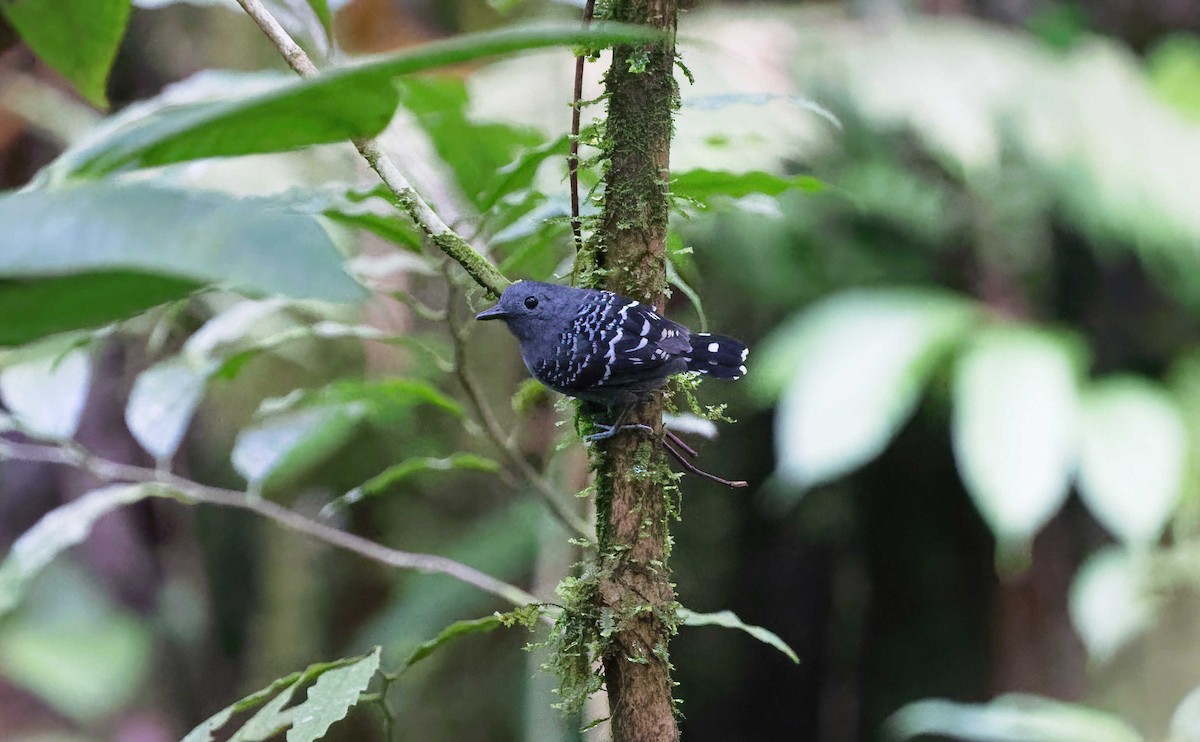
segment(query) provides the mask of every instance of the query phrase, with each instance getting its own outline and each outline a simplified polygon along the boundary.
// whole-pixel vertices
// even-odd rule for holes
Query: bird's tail
[[[737,379],[746,374],[745,362],[748,356],[748,350],[745,344],[731,337],[706,333],[692,333],[690,337],[691,349],[688,355],[688,371],[696,371],[716,378],[727,379]]]

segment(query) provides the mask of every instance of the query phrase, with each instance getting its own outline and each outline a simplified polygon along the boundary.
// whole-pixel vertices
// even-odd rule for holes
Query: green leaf
[[[1078,380],[1081,351],[1065,338],[1042,331],[1018,327],[995,327],[981,332],[957,364],[953,386],[952,440],[958,468],[971,497],[998,540],[1001,556],[1021,557],[1035,533],[1054,515],[1066,498],[1078,455]]]
[[[1099,662],[1110,661],[1123,646],[1152,625],[1157,609],[1148,567],[1143,558],[1125,549],[1110,546],[1092,554],[1075,575],[1070,589],[1068,606],[1071,619],[1091,658]]]
[[[494,460],[468,453],[455,453],[447,457],[421,457],[409,459],[392,466],[329,504],[325,511],[334,510],[359,502],[365,498],[381,494],[403,480],[420,473],[437,471],[468,470],[494,472],[499,469],[499,464]]]
[[[329,7],[328,0],[306,0],[309,4],[321,25],[328,39],[332,40],[334,36],[333,16]]]
[[[24,280],[0,280],[0,315],[6,319],[0,326],[0,346],[20,345],[52,334],[98,326],[124,319],[154,306],[184,297],[199,288],[195,281],[173,277],[123,271],[96,271],[77,275],[44,277]],[[0,275],[5,267],[0,263]]]
[[[1095,517],[1125,544],[1132,546],[1154,544],[1173,513],[1182,493],[1188,454],[1187,433],[1181,412],[1165,390],[1148,381],[1131,377],[1115,377],[1095,384],[1083,394],[1079,487],[1081,498]]]
[[[332,725],[345,717],[351,707],[355,706],[379,669],[381,651],[378,647],[368,655],[313,665],[301,673],[294,673],[273,682],[267,687],[237,702],[215,714],[190,732],[182,742],[213,742],[215,733],[221,731],[221,737],[244,742],[272,737],[287,729],[287,742],[312,742],[323,737]],[[223,729],[234,715],[243,713],[259,706],[264,707],[235,731]],[[285,708],[297,690],[311,683],[306,700],[289,708]]]
[[[290,151],[308,146],[375,136],[385,128],[398,106],[399,94],[385,74],[342,76],[332,73],[304,79],[283,76],[237,75],[226,72],[220,74],[231,78],[230,92],[223,99],[164,106],[153,112],[106,129],[68,153],[54,167],[56,177],[97,177],[123,169],[158,166],[198,159]]]
[[[877,456],[911,415],[928,378],[956,341],[979,319],[972,304],[941,292],[914,290],[887,291],[850,291],[824,300],[777,330],[752,362],[752,390],[766,401],[786,384],[776,415],[776,447],[780,475],[803,488],[840,477]]]
[[[504,625],[501,615],[497,613],[490,616],[472,620],[463,620],[455,622],[439,633],[437,637],[421,644],[408,656],[404,663],[405,667],[410,666],[427,657],[438,649],[454,640],[466,635],[488,633]]]
[[[259,408],[256,421],[241,431],[235,443],[232,458],[235,469],[257,489],[265,484],[287,481],[333,455],[365,424],[392,426],[408,424],[417,405],[426,404],[456,415],[462,415],[461,407],[424,381],[398,378],[376,381],[342,381],[314,391],[297,391],[285,397],[265,401]]]
[[[496,123],[478,123],[467,117],[468,98],[465,84],[460,80],[429,78],[411,78],[401,84],[401,103],[416,119],[430,139],[440,159],[453,171],[460,190],[480,212],[485,211],[510,189],[528,184],[541,161],[534,155],[532,169],[520,166],[521,154],[542,143],[542,136],[534,131]]]
[[[261,489],[266,481],[275,474],[283,479],[326,459],[348,439],[365,417],[366,409],[362,404],[330,405],[301,408],[261,420],[242,430],[236,439],[231,456],[234,467],[250,484],[253,489]]]
[[[65,560],[51,566],[32,584],[19,610],[0,621],[0,673],[7,682],[24,688],[52,708],[86,728],[94,728],[137,701],[154,662],[154,644],[149,621],[115,606],[93,575]]]
[[[84,348],[63,349],[56,343],[47,343],[44,352],[21,362],[5,366],[0,372],[0,396],[8,410],[22,429],[37,436],[52,439],[69,439],[74,436],[91,386],[92,366],[90,349]]]
[[[685,608],[678,608],[677,613],[679,618],[685,626],[702,626],[713,625],[741,630],[758,640],[775,648],[781,652],[798,665],[800,661],[796,653],[774,633],[762,627],[746,624],[734,613],[728,610],[707,614],[697,613]]]
[[[234,100],[215,100],[162,108],[150,115],[125,121],[70,153],[54,169],[58,176],[96,176],[122,168],[155,166],[201,158],[285,151],[310,145],[378,134],[387,125],[399,100],[392,78],[487,57],[538,48],[587,44],[595,46],[660,38],[660,34],[635,26],[599,23],[587,28],[571,25],[544,25],[464,35],[326,72],[313,78],[271,81],[271,90],[250,89]],[[475,197],[496,184],[496,170],[511,161],[511,156],[490,169],[482,163],[473,165],[466,159],[452,155],[448,162],[472,170],[469,195]],[[478,127],[474,131],[494,143],[495,136],[510,137],[514,129],[499,124]],[[443,140],[443,147],[461,147],[477,154],[485,150],[475,142],[453,137]],[[527,132],[521,141],[532,143]],[[445,123],[459,128],[453,118]]]
[[[1142,742],[1142,737],[1117,716],[1086,707],[1023,694],[1010,694],[1001,696],[986,704],[966,704],[940,699],[927,699],[908,704],[895,713],[887,722],[887,730],[892,737],[903,740],[924,735],[939,735],[961,740],[984,742]]]
[[[17,539],[0,565],[0,617],[17,605],[28,583],[48,564],[63,551],[84,541],[99,518],[121,507],[138,502],[150,496],[172,496],[170,492],[161,487],[140,484],[136,485],[114,485],[92,491],[51,511]]]
[[[550,47],[567,47],[586,46],[595,48],[617,44],[647,42],[665,38],[661,32],[635,25],[607,22],[595,22],[586,27],[573,23],[539,24],[457,36],[392,55],[381,56],[361,64],[330,74],[353,75],[373,75],[380,72],[395,76],[406,75],[493,56]]]
[[[323,227],[310,216],[259,207],[219,193],[169,189],[143,183],[118,184],[105,181],[62,190],[21,192],[0,197],[0,229],[5,235],[7,251],[0,269],[0,279],[27,280],[75,276],[78,284],[88,284],[80,277],[100,274],[104,293],[115,293],[123,286],[142,298],[160,298],[169,286],[182,287],[180,280],[228,286],[244,292],[336,301],[353,301],[363,297],[366,291],[344,271],[340,255]],[[138,288],[139,273],[171,276],[177,283],[158,283],[149,294]],[[96,311],[96,317],[129,310],[130,302],[118,302],[112,311]],[[26,313],[58,310],[50,307],[26,307]],[[39,296],[49,300],[54,292],[44,291]],[[0,287],[0,306],[7,302]],[[20,314],[8,316],[19,322]]]
[[[1193,35],[1173,34],[1154,46],[1146,56],[1146,67],[1151,85],[1163,100],[1192,121],[1200,120],[1200,39]]]
[[[322,738],[331,726],[345,717],[351,707],[357,704],[361,695],[366,689],[379,668],[381,651],[378,647],[371,653],[355,663],[323,673],[309,690],[305,702],[287,711],[295,721],[287,734],[287,742],[312,742]]]
[[[738,198],[753,194],[778,195],[790,189],[798,189],[808,192],[819,192],[825,188],[824,183],[815,177],[806,175],[782,176],[762,171],[754,171],[739,173],[721,170],[694,169],[674,175],[671,182],[671,191],[673,195],[705,203],[715,196]]]
[[[107,105],[106,86],[108,76],[125,31],[131,8],[131,0],[7,0],[0,4],[0,10],[32,50],[47,64],[65,77],[89,102],[102,107]]]
[[[125,422],[130,432],[142,447],[160,463],[169,462],[176,452],[183,439],[194,413],[204,396],[213,366],[199,366],[184,356],[177,356],[161,362],[140,373],[134,382],[125,411]]]

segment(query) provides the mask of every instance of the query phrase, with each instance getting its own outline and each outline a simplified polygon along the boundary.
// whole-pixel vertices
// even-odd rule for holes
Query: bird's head
[[[572,301],[572,295],[579,293],[580,289],[533,281],[522,280],[511,284],[503,293],[495,306],[478,314],[476,320],[502,319],[511,331],[520,341],[557,333],[564,322],[575,316],[578,300]]]

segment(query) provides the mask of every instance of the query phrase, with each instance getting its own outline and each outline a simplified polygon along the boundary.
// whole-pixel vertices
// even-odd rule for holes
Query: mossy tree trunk
[[[667,646],[675,628],[675,598],[667,562],[670,548],[668,526],[677,511],[661,448],[642,433],[625,432],[608,440],[597,460],[597,522],[599,563],[595,613],[614,627],[601,644],[601,657],[610,706],[612,737],[617,742],[653,742],[678,739]],[[674,77],[677,0],[613,0],[607,9],[610,20],[653,26],[666,32],[664,40],[647,45],[617,46],[605,81],[608,105],[604,152],[607,163],[604,204],[595,259],[606,288],[662,308],[666,286],[666,243],[669,202],[669,148],[678,91]],[[649,425],[662,434],[662,399],[656,396],[632,410],[628,421]]]

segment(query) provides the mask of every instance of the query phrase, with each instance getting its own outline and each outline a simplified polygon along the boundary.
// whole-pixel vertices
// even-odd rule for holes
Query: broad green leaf
[[[257,412],[257,420],[239,433],[232,455],[233,467],[257,489],[269,480],[286,481],[332,455],[364,424],[387,426],[409,425],[417,405],[429,405],[454,415],[462,415],[461,407],[427,382],[411,379],[395,378],[376,381],[343,381],[312,391],[297,391],[284,397],[264,401]]]
[[[421,457],[409,459],[392,466],[327,505],[325,511],[330,511],[359,502],[365,498],[381,494],[398,483],[416,474],[427,472],[442,472],[456,470],[468,470],[494,472],[498,470],[499,464],[491,459],[468,453],[456,453],[446,457]]]
[[[324,460],[341,446],[357,428],[366,414],[366,406],[360,403],[341,405],[333,404],[302,408],[267,417],[242,430],[236,440],[231,456],[234,467],[250,484],[253,489],[260,489],[274,473],[284,478],[294,471],[306,469],[315,463]]]
[[[203,400],[208,383],[213,377],[228,373],[256,354],[283,346],[294,340],[313,338],[351,338],[384,340],[390,338],[375,327],[345,325],[324,320],[311,325],[297,325],[279,332],[263,332],[263,325],[278,319],[289,304],[280,298],[260,301],[239,301],[207,322],[186,341],[179,355],[160,362],[140,374],[135,381],[125,412],[126,423],[134,437],[158,462],[169,461],[178,448],[196,409]]]
[[[15,280],[0,280],[0,315],[6,319],[0,326],[0,346],[19,345],[58,333],[92,327],[127,318],[151,307],[184,297],[199,288],[195,281],[174,277],[124,271],[99,271],[67,276],[55,276]]]
[[[494,208],[502,198],[514,192],[528,188],[533,181],[538,170],[547,159],[559,157],[565,158],[569,151],[569,136],[564,136],[521,153],[512,161],[498,169],[491,185],[481,193],[479,204],[481,210],[486,211]]]
[[[309,216],[258,207],[219,193],[175,190],[142,183],[119,184],[108,182],[82,185],[64,190],[21,192],[0,197],[0,226],[7,248],[0,275],[18,287],[36,279],[74,277],[77,283],[88,283],[81,276],[101,275],[106,291],[115,294],[123,287],[139,295],[138,281],[148,280],[143,274],[160,275],[201,284],[212,283],[255,294],[273,294],[330,301],[352,301],[364,297],[364,289],[346,273],[334,244],[317,220]],[[58,311],[56,306],[25,307],[28,314]],[[148,295],[161,300],[160,292],[170,284],[160,284]],[[126,313],[128,302],[118,300],[116,308]],[[5,303],[4,284],[0,284],[0,306]],[[43,299],[51,299],[54,292],[43,292]],[[20,313],[8,317],[19,324]]]
[[[345,717],[351,707],[357,704],[361,695],[367,688],[379,668],[381,652],[377,647],[373,652],[357,662],[322,674],[308,691],[306,700],[298,706],[287,711],[294,721],[287,734],[287,742],[312,742],[322,738],[331,726]]]
[[[182,441],[196,409],[204,397],[208,380],[215,367],[211,365],[198,365],[184,356],[176,356],[158,363],[138,375],[131,390],[125,413],[125,422],[130,432],[142,447],[160,463],[167,463],[172,459]]]
[[[681,607],[677,612],[679,618],[685,626],[704,626],[713,625],[741,630],[758,640],[775,648],[785,655],[795,663],[800,663],[799,657],[787,644],[774,633],[762,627],[746,624],[734,613],[728,610],[708,614],[697,613]]]
[[[466,635],[490,632],[504,625],[500,613],[478,619],[457,621],[446,628],[433,639],[419,645],[408,657],[404,663],[406,667],[410,666],[427,657],[438,649],[454,640]]]
[[[440,159],[452,170],[460,190],[480,212],[487,211],[504,193],[529,183],[540,161],[535,153],[532,167],[520,167],[521,154],[532,150],[536,153],[543,151],[541,134],[504,124],[475,122],[467,115],[468,99],[465,84],[460,80],[433,78],[413,78],[404,80],[401,86],[401,103],[417,121],[430,139]]]
[[[396,54],[379,56],[361,64],[331,74],[351,76],[356,75],[373,75],[379,72],[395,76],[405,75],[489,57],[548,47],[575,47],[579,46],[600,47],[614,44],[647,42],[664,37],[661,33],[644,27],[610,22],[595,22],[586,27],[571,23],[552,23],[524,26],[471,34],[465,34],[428,44]]]
[[[1085,392],[1082,401],[1079,489],[1081,497],[1092,513],[1107,529],[1129,546],[1155,543],[1174,511],[1182,491],[1188,453],[1187,433],[1180,411],[1166,392],[1150,382],[1129,377],[1101,381]]]
[[[1067,339],[1042,331],[1017,327],[995,327],[981,333],[958,361],[953,386],[952,438],[958,469],[972,498],[997,539],[1001,556],[1020,557],[1036,532],[1054,515],[1066,498],[1078,458],[1078,394],[1079,352]]]
[[[93,576],[65,561],[51,566],[32,584],[19,610],[0,621],[0,673],[7,682],[21,687],[84,728],[94,728],[136,701],[153,663],[153,635],[148,622],[113,605]]]
[[[368,655],[313,665],[301,673],[294,673],[275,681],[265,688],[218,712],[190,732],[182,742],[213,742],[218,731],[232,742],[248,742],[273,738],[285,729],[287,742],[312,742],[323,737],[331,726],[345,717],[351,707],[356,705],[379,669],[381,649],[377,648]],[[236,730],[223,729],[234,715],[246,712],[260,706],[260,710]],[[299,704],[286,708],[295,693],[310,684],[306,699]]]
[[[48,564],[63,551],[84,541],[99,518],[121,507],[138,502],[150,496],[172,496],[160,486],[140,485],[114,485],[95,490],[51,511],[17,539],[0,565],[0,617],[16,606],[29,582]]]
[[[798,189],[810,192],[822,191],[825,185],[817,178],[805,175],[782,176],[762,171],[753,171],[741,173],[717,170],[695,169],[673,175],[671,183],[671,193],[676,196],[695,200],[704,203],[716,195],[737,198],[753,194],[778,195],[790,189]]]
[[[1092,659],[1103,663],[1112,659],[1118,650],[1152,624],[1157,608],[1153,595],[1146,564],[1135,554],[1123,548],[1108,547],[1090,556],[1075,576],[1070,590],[1068,607],[1072,622]]]
[[[776,417],[776,448],[779,474],[803,488],[840,477],[877,456],[911,415],[930,374],[949,349],[978,318],[971,304],[955,297],[931,291],[899,290],[895,291],[853,291],[834,296],[813,307],[777,331],[753,360],[752,387],[763,398],[770,398],[786,383]]]
[[[374,136],[383,130],[393,116],[400,97],[386,75],[356,75],[343,78],[332,73],[304,79],[286,76],[240,89],[235,85],[225,99],[169,106],[105,131],[67,154],[66,161],[57,167],[58,177],[68,176],[94,178],[123,169],[158,166],[198,159],[290,151],[308,146]]]
[[[65,77],[90,102],[101,107],[107,105],[106,86],[109,73],[125,31],[131,8],[131,0],[7,0],[0,4],[0,10],[32,50],[47,64]]]
[[[1142,742],[1143,738],[1127,724],[1116,716],[1087,707],[1024,694],[1009,694],[998,697],[987,704],[968,704],[939,699],[927,699],[908,704],[895,713],[887,722],[887,730],[893,738],[905,740],[924,735],[937,735],[965,741],[980,742]]]
[[[35,435],[51,439],[68,439],[74,436],[90,389],[92,370],[91,354],[89,348],[76,348],[64,351],[51,348],[44,355],[4,367],[0,372],[0,397],[21,428]]]

